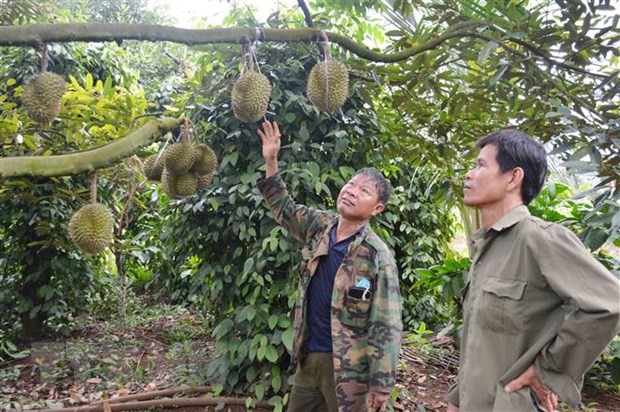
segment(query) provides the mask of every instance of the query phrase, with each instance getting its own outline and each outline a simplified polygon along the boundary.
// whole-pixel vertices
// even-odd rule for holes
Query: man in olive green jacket
[[[448,393],[448,412],[465,411],[552,411],[557,407],[558,399],[574,407],[579,404],[583,375],[620,329],[620,281],[589,254],[577,237],[566,228],[531,216],[526,205],[542,190],[547,169],[545,149],[526,134],[513,130],[501,130],[480,140],[477,145],[480,150],[475,167],[467,173],[464,188],[464,203],[480,210],[483,228],[472,236],[476,250],[465,291],[463,312],[464,318],[461,346],[461,360],[458,380]]]
[[[297,204],[289,195],[278,171],[277,157],[280,147],[280,133],[277,123],[265,121],[258,132],[262,142],[262,150],[266,163],[266,177],[258,182],[258,186],[277,222],[286,228],[291,236],[303,243],[298,296],[295,311],[294,335],[291,365],[297,368],[288,407],[288,412],[348,412],[385,410],[395,383],[402,327],[400,294],[397,270],[392,251],[373,231],[369,224],[371,218],[382,212],[389,197],[389,183],[375,169],[365,168],[357,172],[341,190],[337,199],[338,214]]]

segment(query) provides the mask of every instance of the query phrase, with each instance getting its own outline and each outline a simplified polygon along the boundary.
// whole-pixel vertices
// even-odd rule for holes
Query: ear
[[[520,192],[524,177],[524,170],[520,167],[515,167],[510,173],[510,178],[507,184],[508,191],[516,190]]]
[[[381,202],[378,202],[373,209],[371,216],[373,217],[379,214],[385,209],[385,205]]]

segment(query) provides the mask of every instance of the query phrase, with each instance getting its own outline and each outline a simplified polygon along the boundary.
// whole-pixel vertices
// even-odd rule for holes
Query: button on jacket
[[[529,388],[508,394],[502,388],[533,364],[539,378],[563,401],[574,407],[579,404],[583,375],[620,329],[620,281],[601,264],[593,258],[574,234],[564,227],[531,216],[526,206],[521,205],[513,209],[488,230],[480,230],[473,237],[477,252],[473,260],[466,289],[463,309],[464,321],[461,348],[461,361],[458,382],[448,394],[448,401],[460,407],[460,411],[535,411]]]
[[[400,293],[397,270],[392,252],[367,224],[351,244],[336,275],[332,294],[331,325],[334,371],[339,411],[366,411],[366,395],[369,389],[389,393],[394,388],[402,329]],[[287,229],[291,237],[303,243],[298,294],[295,311],[293,350],[290,366],[295,367],[302,356],[301,350],[307,337],[306,305],[307,289],[321,257],[327,255],[331,229],[338,221],[339,217],[332,213],[296,204],[289,195],[279,174],[258,181],[258,186],[277,222]],[[370,284],[369,293],[364,296],[349,293],[349,289],[359,284]]]

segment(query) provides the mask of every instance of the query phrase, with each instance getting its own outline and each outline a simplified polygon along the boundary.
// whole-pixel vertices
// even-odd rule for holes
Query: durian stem
[[[189,124],[188,119],[184,117],[180,121],[182,132],[181,141],[185,143],[189,143],[190,141]]]
[[[41,54],[40,71],[42,73],[46,72],[48,67],[48,57],[47,48],[45,44],[39,41],[38,40],[35,44],[35,49]]]
[[[189,118],[186,118],[191,131],[192,131],[190,138],[193,137],[195,142],[195,144],[200,144],[199,138],[196,126]]]
[[[90,193],[91,197],[90,201],[92,205],[93,204],[97,203],[97,187],[98,179],[97,172],[94,172],[91,177],[91,184]]]
[[[252,55],[251,44],[247,42],[243,44],[243,52],[245,61],[247,64],[248,72],[253,72],[254,70],[254,60]]]
[[[330,47],[329,43],[329,39],[325,31],[321,31],[319,35],[320,41],[321,46],[324,54],[324,60],[327,61],[332,59]]]

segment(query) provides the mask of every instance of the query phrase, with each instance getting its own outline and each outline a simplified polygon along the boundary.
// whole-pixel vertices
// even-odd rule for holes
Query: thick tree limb
[[[261,30],[262,38],[256,39],[256,28],[215,28],[199,30],[156,25],[138,24],[75,23],[41,24],[17,26],[0,26],[0,46],[31,46],[41,42],[45,43],[82,41],[91,42],[133,40],[152,41],[168,41],[190,45],[224,43],[234,44],[257,40],[265,42],[316,42],[320,37],[322,31],[314,28],[294,29],[273,29],[265,28]],[[326,32],[331,42],[336,43],[360,57],[372,61],[388,63],[402,61],[426,51],[434,49],[449,39],[469,36],[468,30],[486,24],[477,22],[467,22],[454,25],[442,34],[427,42],[399,52],[387,54],[371,50],[345,36],[336,33]]]
[[[179,125],[179,120],[171,117],[153,120],[127,136],[119,139],[100,147],[61,155],[41,156],[0,157],[0,178],[28,176],[66,176],[84,172],[89,172],[109,166],[133,154],[139,149],[152,143]]]

